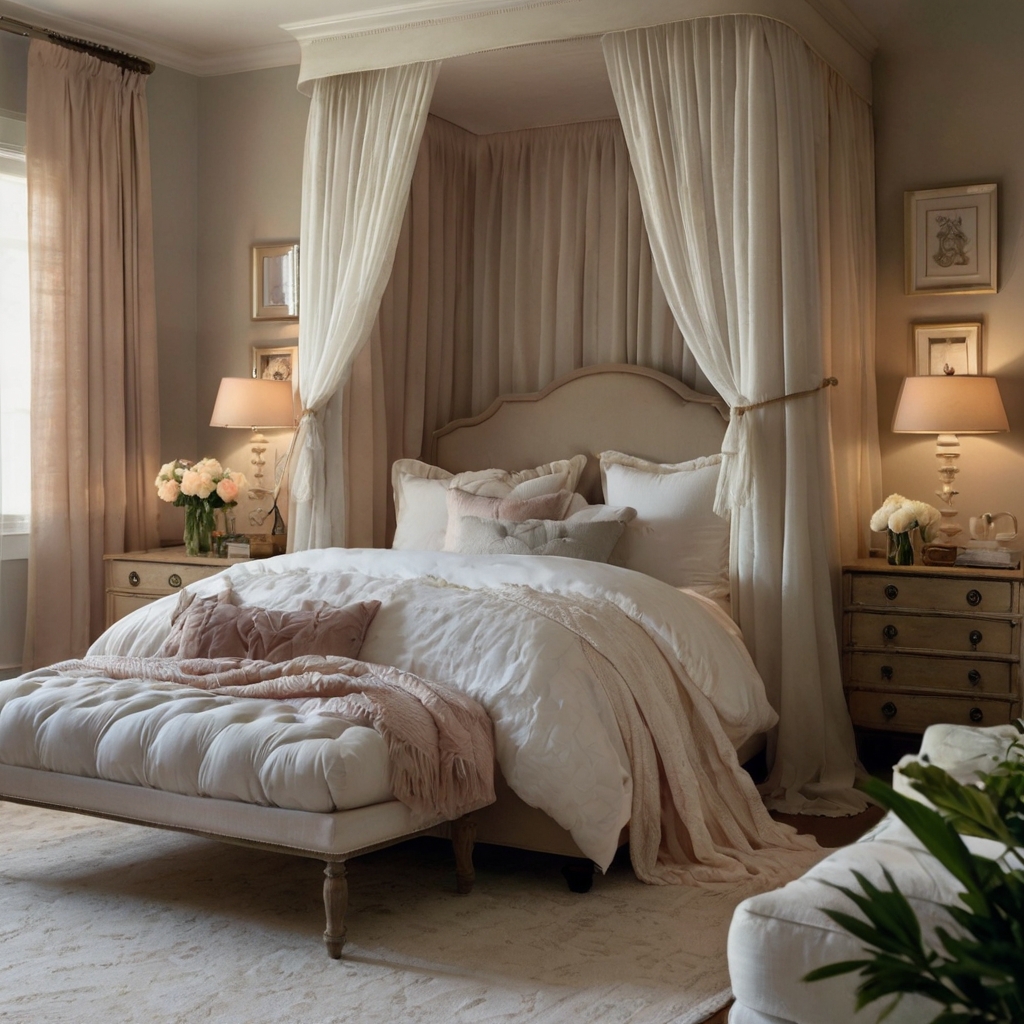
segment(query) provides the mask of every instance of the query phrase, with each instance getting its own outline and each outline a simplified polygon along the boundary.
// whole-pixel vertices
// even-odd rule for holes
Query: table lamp
[[[1006,432],[1009,426],[996,379],[988,376],[950,374],[908,377],[904,379],[897,401],[892,426],[893,433],[914,433],[937,434],[936,455],[941,486],[935,493],[941,500],[941,544],[954,545],[962,528],[956,521],[957,511],[953,506],[953,499],[959,492],[953,487],[959,468],[956,463],[961,454],[958,434]]]
[[[249,497],[264,496],[272,492],[263,487],[263,470],[268,442],[260,430],[275,428],[294,428],[295,420],[291,381],[285,381],[227,377],[221,380],[210,422],[211,426],[230,428],[245,428],[253,431],[251,443],[254,485]]]

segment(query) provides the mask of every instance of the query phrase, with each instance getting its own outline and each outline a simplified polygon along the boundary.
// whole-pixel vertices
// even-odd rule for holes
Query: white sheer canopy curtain
[[[158,543],[155,477],[159,467],[159,420],[151,192],[145,76],[55,44],[36,40],[29,49],[26,132],[32,380],[31,399],[32,486],[28,615],[24,669],[82,655],[104,626],[104,553],[153,547]]]
[[[710,381],[733,409],[817,387],[831,363],[830,236],[830,88],[837,88],[827,69],[793,30],[774,20],[745,15],[695,20],[605,36],[604,53],[638,184],[656,268],[683,335]],[[734,593],[735,612],[781,722],[769,747],[770,776],[764,790],[770,806],[789,812],[844,814],[860,811],[866,802],[853,788],[856,753],[841,684],[833,587],[839,556],[828,390],[732,415],[716,507],[731,518],[737,565]],[[849,244],[858,250],[840,271],[863,269],[868,228]],[[862,396],[864,372],[840,385]],[[860,160],[848,172],[870,172]]]
[[[326,488],[323,416],[329,400],[346,380],[357,354],[367,340],[387,283],[408,199],[411,178],[439,66],[438,61],[324,78],[313,83],[304,159],[301,234],[300,292],[301,299],[299,389],[303,410],[296,440],[296,459],[292,476],[290,549],[301,550],[345,543],[344,488]]]

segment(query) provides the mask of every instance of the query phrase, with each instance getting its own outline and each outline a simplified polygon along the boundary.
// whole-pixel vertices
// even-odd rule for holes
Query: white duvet
[[[776,716],[735,626],[714,603],[625,569],[564,558],[503,556],[482,558],[437,552],[331,549],[241,564],[190,588],[200,594],[215,593],[229,583],[241,603],[284,609],[311,598],[341,605],[375,598],[382,602],[360,655],[363,660],[391,665],[461,689],[485,705],[494,722],[497,760],[510,787],[527,803],[543,810],[570,832],[581,849],[603,867],[610,863],[622,827],[630,820],[633,783],[629,759],[612,706],[577,633],[509,598],[502,591],[509,585],[586,601],[609,602],[640,626],[679,681],[690,681],[709,701],[725,736],[734,747],[775,725]],[[90,648],[90,654],[152,655],[167,635],[178,598],[174,595],[138,611],[114,625]]]

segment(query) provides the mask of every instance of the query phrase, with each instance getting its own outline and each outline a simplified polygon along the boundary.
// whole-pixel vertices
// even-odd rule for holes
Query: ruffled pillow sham
[[[573,496],[572,492],[562,489],[549,494],[523,496],[518,487],[502,498],[470,493],[450,486],[447,492],[447,523],[444,551],[470,553],[464,551],[461,537],[464,520],[473,518],[510,521],[518,523],[527,520],[563,520]]]
[[[286,611],[234,604],[230,589],[216,595],[194,599],[177,614],[170,632],[155,657],[200,658],[244,658],[278,663],[305,655],[334,656],[357,659],[369,627],[381,605],[380,601],[367,601],[339,608],[320,601],[305,601],[299,609]]]
[[[573,518],[559,521],[530,519],[521,522],[468,516],[463,518],[459,536],[459,547],[455,549],[462,553],[484,555],[506,555],[559,556],[598,562],[607,562],[625,527],[625,523],[613,519],[584,521]]]
[[[447,493],[450,486],[471,494],[501,498],[514,495],[519,498],[529,498],[562,490],[575,491],[586,463],[586,456],[579,455],[569,459],[559,460],[530,469],[514,472],[492,469],[454,474],[415,459],[399,459],[392,465],[392,481],[397,522],[392,548],[407,550],[444,550],[448,522]]]

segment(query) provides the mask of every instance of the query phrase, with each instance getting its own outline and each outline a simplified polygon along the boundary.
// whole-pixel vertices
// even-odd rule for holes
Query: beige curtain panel
[[[158,543],[156,495],[153,482],[159,467],[159,421],[148,122],[144,77],[82,53],[42,41],[33,41],[29,51],[26,152],[28,188],[32,382],[32,509],[29,566],[29,600],[24,669],[82,655],[104,626],[104,553],[151,547]]]
[[[833,581],[838,579],[839,545],[836,498],[854,502],[857,516],[872,488],[877,456],[869,344],[860,356],[836,351],[869,343],[872,313],[871,270],[870,152],[867,111],[792,29],[777,21],[747,15],[705,19],[605,36],[603,48],[637,179],[657,270],[677,320],[708,377],[732,408],[814,389],[831,366],[841,375],[842,414],[834,420],[836,472],[830,435],[830,391],[818,391],[731,417],[716,504],[731,519],[736,568],[733,590],[734,612],[781,721],[768,751],[771,774],[765,790],[769,806],[789,812],[848,814],[864,807],[864,798],[853,790],[856,751],[841,684]]]

